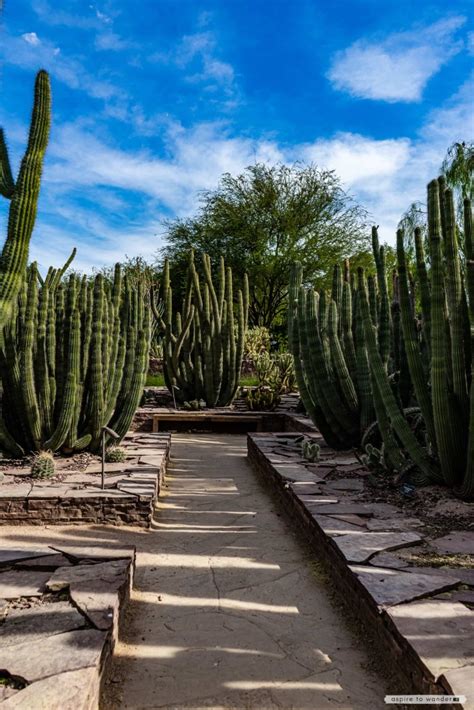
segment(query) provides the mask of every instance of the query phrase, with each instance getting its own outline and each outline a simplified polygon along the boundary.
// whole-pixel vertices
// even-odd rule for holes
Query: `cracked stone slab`
[[[390,552],[380,552],[373,556],[370,560],[369,564],[374,566],[386,568],[400,569],[404,568],[406,572],[407,571],[411,571],[406,567],[406,560],[395,554]],[[423,570],[423,568],[415,568],[418,569]]]
[[[286,464],[282,461],[277,464],[273,465],[274,470],[284,479],[295,482],[299,481],[308,482],[317,482],[317,475],[308,472],[306,468],[297,464]]]
[[[367,519],[354,514],[341,515],[332,515],[333,518],[347,522],[365,529],[367,523]]]
[[[67,557],[71,557],[78,561],[87,560],[99,563],[105,560],[131,559],[132,561],[135,557],[135,548],[131,546],[129,547],[117,548],[97,545],[91,546],[87,546],[63,545],[59,546],[53,545],[51,549],[64,553]]]
[[[410,532],[404,533],[360,532],[334,538],[335,543],[344,555],[348,562],[364,562],[377,552],[395,549],[414,544],[420,542],[422,539],[418,534]]]
[[[445,553],[474,555],[474,531],[455,531],[440,538],[429,540],[430,546],[435,548],[438,552]]]
[[[313,515],[313,517],[321,528],[326,534],[331,536],[349,534],[356,532],[360,532],[360,527],[341,520],[335,519],[330,516],[318,515]]]
[[[126,578],[129,562],[125,560],[112,560],[114,561],[105,562],[92,565],[81,565],[65,568],[59,568],[54,573],[47,581],[47,588],[51,591],[59,591],[75,584],[99,580],[112,586],[115,588],[121,585]]]
[[[337,491],[363,491],[364,484],[362,480],[355,478],[349,478],[347,479],[341,479],[330,481],[326,483],[327,487],[333,489]]]
[[[409,518],[399,517],[401,518],[385,519],[372,519],[367,522],[367,529],[371,531],[401,531],[412,530],[424,526],[423,522],[417,518]]]
[[[28,642],[36,641],[41,638],[85,627],[85,618],[67,601],[49,603],[20,609],[14,608],[10,609],[4,621],[0,626],[0,647],[4,648]]]
[[[31,684],[19,691],[2,703],[2,710],[14,709],[19,710],[50,710],[57,708],[64,710],[76,710],[84,708],[94,708],[98,706],[99,690],[100,685],[97,670],[93,668],[86,668],[70,671],[47,677]]]
[[[65,555],[55,552],[51,550],[50,553],[45,556],[23,560],[15,564],[15,569],[46,569],[53,570],[59,567],[68,566],[72,564]]]
[[[0,548],[0,566],[9,565],[13,564],[18,561],[39,557],[50,554],[55,554],[47,548],[43,549],[33,548],[35,549],[21,548]]]
[[[106,636],[104,632],[93,629],[83,629],[54,635],[40,639],[36,641],[19,644],[2,649],[2,665],[10,674],[32,682],[69,671],[96,666],[99,662]]]
[[[390,517],[397,514],[399,512],[397,508],[389,504],[379,503],[368,503],[346,502],[341,501],[331,509],[331,515],[344,515],[353,514],[367,517],[371,517],[375,516],[380,517]],[[316,512],[324,512],[322,511],[313,511]]]
[[[437,600],[420,600],[410,603],[392,607],[386,611],[398,630],[415,650],[425,666],[435,679],[449,670],[457,669],[474,663],[474,614],[463,605],[458,602],[452,602]]]
[[[379,606],[386,607],[410,601],[426,596],[436,594],[451,589],[457,585],[458,581],[455,577],[424,575],[416,572],[412,573],[394,569],[384,569],[376,567],[358,566],[350,566],[350,568]]]
[[[100,579],[92,579],[85,582],[71,584],[70,591],[70,595],[73,602],[77,605],[96,628],[105,631],[112,628],[118,621],[120,602],[120,598],[116,587]],[[126,586],[127,580],[125,577],[119,587]]]
[[[28,597],[41,596],[45,590],[47,582],[52,573],[33,570],[13,570],[4,571],[0,573],[0,598],[7,599],[14,599],[22,597]]]

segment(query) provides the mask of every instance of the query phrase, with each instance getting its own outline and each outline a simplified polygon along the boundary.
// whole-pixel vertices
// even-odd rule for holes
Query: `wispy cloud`
[[[112,30],[108,30],[97,34],[94,45],[97,51],[121,51],[133,48],[135,44],[123,38],[118,34]]]
[[[410,102],[420,100],[426,84],[463,46],[463,42],[457,39],[456,33],[466,22],[465,17],[455,16],[434,23],[426,27],[395,33],[383,38],[361,39],[346,49],[336,54],[327,75],[335,88],[347,92],[356,97],[391,102]]]
[[[104,24],[104,21],[97,12],[93,6],[86,3],[81,3],[82,12],[68,12],[60,7],[55,3],[53,7],[47,0],[33,0],[32,7],[38,18],[45,24],[52,26],[60,26],[83,30],[99,28]]]
[[[169,51],[163,51],[155,52],[149,57],[149,61],[159,63],[172,64],[183,72],[185,80],[192,83],[201,83],[205,89],[210,90],[217,88],[223,89],[226,94],[230,95],[236,93],[235,74],[232,65],[224,61],[219,55],[219,47],[215,34],[210,30],[184,35],[176,47]],[[206,17],[206,24],[211,19]]]
[[[380,229],[381,238],[393,243],[397,224],[402,214],[412,201],[424,200],[427,181],[436,176],[448,145],[455,140],[464,138],[469,119],[473,82],[466,84],[443,106],[431,113],[415,139],[404,137],[382,140],[351,133],[338,133],[331,138],[285,147],[275,140],[237,136],[223,123],[201,123],[187,130],[177,123],[170,123],[166,129],[160,158],[146,151],[125,151],[91,133],[93,126],[76,123],[59,127],[49,151],[44,177],[42,205],[32,253],[43,262],[61,263],[73,245],[79,247],[78,267],[86,269],[111,263],[127,254],[151,257],[159,247],[165,216],[190,216],[197,209],[200,191],[214,188],[223,172],[238,173],[254,162],[278,163],[311,162],[336,171],[348,191],[367,208]]]
[[[53,77],[71,88],[83,91],[92,97],[106,100],[115,97],[124,97],[125,93],[122,89],[107,81],[95,78],[85,69],[80,61],[72,57],[63,55],[60,48],[54,43],[44,38],[39,38],[34,31],[20,36],[13,36],[4,31],[0,48],[0,56],[5,63],[29,70],[36,71],[39,67],[43,67],[49,71]]]

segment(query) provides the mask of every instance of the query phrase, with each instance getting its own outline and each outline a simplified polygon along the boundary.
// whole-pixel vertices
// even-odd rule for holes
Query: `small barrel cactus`
[[[126,457],[126,452],[124,448],[119,446],[111,446],[106,450],[105,459],[106,463],[121,463],[125,461]]]
[[[307,460],[311,462],[317,462],[319,459],[320,449],[320,445],[310,439],[305,439],[302,443],[302,451],[303,457]]]
[[[40,451],[33,459],[31,467],[31,476],[38,479],[51,478],[55,473],[55,462],[52,453],[47,451]]]

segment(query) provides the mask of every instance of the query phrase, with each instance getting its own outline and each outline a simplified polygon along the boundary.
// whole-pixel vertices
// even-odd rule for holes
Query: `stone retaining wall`
[[[286,512],[315,547],[336,589],[351,615],[360,621],[368,638],[375,642],[387,665],[398,678],[396,692],[414,694],[441,694],[468,695],[474,676],[474,612],[456,599],[457,590],[465,589],[470,582],[474,586],[474,570],[410,567],[403,557],[404,548],[433,541],[423,535],[423,526],[408,518],[402,511],[384,503],[357,503],[354,493],[362,483],[353,475],[358,465],[349,452],[335,452],[322,445],[322,461],[307,468],[297,454],[285,456],[281,443],[292,434],[248,434],[248,455],[250,463],[267,482],[279,498]],[[334,469],[349,471],[350,478],[324,481],[325,477]],[[450,704],[449,708],[459,707],[472,708],[472,696],[466,705]]]
[[[160,491],[165,473],[170,449],[170,434],[151,434],[147,435],[129,435],[124,442],[128,458],[123,464],[106,464],[106,486],[103,491],[100,486],[100,464],[93,464],[81,472],[65,471],[62,481],[32,481],[28,477],[22,478],[17,469],[12,469],[0,486],[0,525],[91,524],[133,525],[143,527],[150,526],[155,503]]]

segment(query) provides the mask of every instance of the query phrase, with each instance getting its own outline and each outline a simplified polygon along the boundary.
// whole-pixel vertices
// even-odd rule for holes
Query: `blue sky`
[[[75,245],[79,250],[76,267],[87,269],[138,254],[151,257],[161,245],[165,218],[192,215],[197,208],[200,190],[214,188],[222,171],[239,172],[254,161],[285,162],[306,161],[337,171],[349,192],[371,212],[384,240],[393,242],[396,223],[410,202],[424,199],[426,182],[436,175],[449,143],[473,137],[472,66],[474,40],[467,2],[351,0],[208,0],[152,0],[90,3],[77,0],[7,0],[4,5],[0,38],[1,85],[0,124],[4,126],[15,166],[20,158],[27,130],[35,71],[43,66],[51,73],[53,90],[53,125],[31,255],[43,266],[60,263]],[[7,211],[5,203],[0,206],[0,226],[4,233]]]

